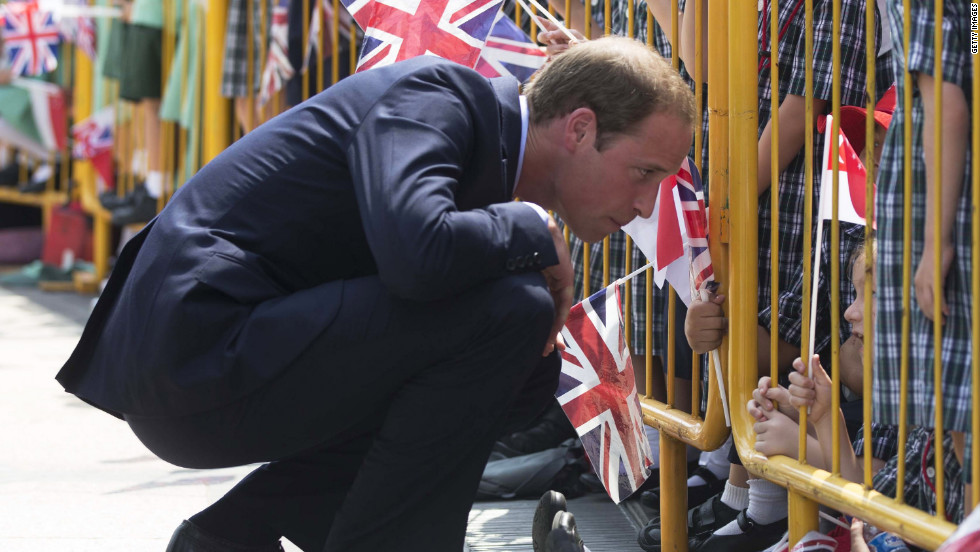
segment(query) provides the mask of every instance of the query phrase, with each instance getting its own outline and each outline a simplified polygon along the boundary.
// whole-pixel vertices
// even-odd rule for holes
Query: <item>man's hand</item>
[[[546,50],[549,60],[555,56],[567,50],[571,41],[567,35],[555,24],[547,18],[539,16],[535,16],[535,20],[541,29],[537,36],[537,40],[546,46]],[[574,36],[578,42],[582,42],[586,41],[585,37],[577,30],[572,29],[569,31]]]
[[[869,552],[869,548],[864,537],[864,522],[857,518],[853,518],[851,522],[850,534],[851,536],[851,552]]]
[[[571,264],[569,251],[562,232],[553,217],[548,216],[548,228],[553,240],[559,263],[549,267],[542,271],[554,302],[555,310],[555,320],[542,356],[548,356],[557,346],[559,350],[564,350],[565,346],[560,333],[567,319],[573,298],[573,272]]]
[[[714,350],[721,345],[722,339],[727,332],[727,320],[721,305],[724,304],[725,295],[718,295],[709,292],[709,297],[708,301],[701,301],[698,297],[693,298],[685,319],[685,335],[693,351],[700,354]]]
[[[934,311],[937,287],[934,280],[935,252],[931,239],[927,236],[923,254],[915,274],[914,281],[917,302],[925,317],[929,320],[934,321]],[[941,279],[945,282],[954,257],[953,247],[948,243],[943,243]],[[944,317],[950,314],[949,308],[943,296],[938,297]]]

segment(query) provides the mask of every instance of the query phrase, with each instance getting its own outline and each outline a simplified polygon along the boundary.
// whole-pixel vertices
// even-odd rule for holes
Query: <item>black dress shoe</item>
[[[99,197],[100,204],[105,208],[110,210],[115,209],[132,202],[132,193],[130,194],[120,196],[114,191],[107,191],[100,194]]]
[[[133,193],[133,197],[131,202],[114,209],[110,209],[112,216],[112,223],[117,226],[123,226],[128,224],[141,223],[146,223],[156,216],[157,212],[157,199],[152,197],[144,191],[137,194],[137,190],[142,190],[142,188],[136,188]]]
[[[184,520],[176,529],[165,552],[284,552],[281,543],[256,545],[246,545],[233,542],[207,533],[189,521]]]
[[[495,443],[493,452],[506,457],[513,457],[538,452],[556,447],[567,439],[577,437],[577,433],[560,406],[556,400],[551,405],[542,416],[538,418],[534,424],[524,430],[505,436]]]
[[[787,530],[787,518],[765,525],[756,523],[747,516],[746,511],[738,513],[736,520],[742,532],[734,535],[705,534],[690,541],[689,552],[724,552],[736,550],[763,550],[778,542]]]
[[[567,512],[559,512],[555,517],[544,548],[544,552],[584,552],[585,548],[582,540],[578,534],[573,515]]]
[[[694,539],[705,538],[732,521],[739,515],[740,511],[730,507],[721,501],[721,492],[710,500],[689,510],[688,515],[687,531],[689,540],[693,542]],[[645,552],[661,552],[662,538],[659,516],[639,531],[638,538],[638,543]]]
[[[7,187],[16,187],[20,178],[20,165],[18,161],[14,161],[1,168],[0,169],[0,186]]]
[[[691,477],[695,475],[699,476],[707,482],[707,484],[692,487],[688,487],[688,507],[692,508],[701,504],[720,492],[724,490],[728,478],[720,479],[712,472],[706,468],[699,466],[690,473]],[[660,495],[659,488],[642,492],[641,497],[641,503],[645,506],[654,510],[659,510],[660,506]]]
[[[552,527],[556,514],[567,510],[567,502],[565,497],[562,493],[555,491],[548,491],[540,498],[534,514],[532,525],[532,543],[534,552],[543,552],[545,549],[545,543]]]

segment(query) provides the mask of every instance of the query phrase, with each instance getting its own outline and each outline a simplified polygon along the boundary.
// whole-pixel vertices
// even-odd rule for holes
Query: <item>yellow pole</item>
[[[839,412],[840,395],[839,352],[840,340],[835,337],[839,335],[839,285],[840,279],[839,268],[839,231],[838,202],[834,200],[831,204],[831,281],[831,374],[832,378],[831,413]],[[831,133],[832,138],[830,146],[832,166],[832,197],[836,199],[839,195],[839,142],[837,138],[840,128],[840,74],[841,68],[840,35],[840,0],[833,0],[832,5],[833,24],[832,35],[833,84],[832,89],[832,105],[833,123]],[[839,426],[840,416],[832,415],[832,472],[835,476],[840,474]]]
[[[933,321],[934,359],[935,422],[935,472],[936,514],[939,519],[945,519],[944,482],[944,457],[943,437],[944,423],[942,395],[942,323],[943,318],[942,305],[943,289],[942,266],[942,198],[941,189],[943,180],[942,161],[942,99],[943,69],[942,64],[943,42],[943,2],[936,0],[935,5],[935,30],[934,39],[935,57],[934,88],[935,101],[933,173],[934,213],[934,245],[935,251],[933,279],[935,284]]]
[[[357,45],[355,40],[357,27],[355,22],[351,20],[349,31],[350,37],[349,42],[350,46],[349,67],[349,74],[353,74],[356,69],[358,56],[357,53]]]
[[[589,243],[582,240],[582,260],[583,282],[583,300],[591,295],[591,247]]]
[[[771,226],[770,247],[771,255],[770,280],[771,290],[770,299],[771,303],[770,332],[770,368],[771,386],[775,388],[778,384],[779,304],[778,306],[779,290],[779,189],[779,68],[778,62],[779,22],[778,0],[771,0],[770,28],[770,47],[771,125],[770,202]],[[805,425],[800,429],[805,432]]]
[[[324,60],[325,38],[325,27],[328,23],[326,20],[326,15],[323,9],[323,0],[315,0],[316,9],[320,19],[320,24],[318,29],[317,46],[318,46],[316,63],[317,71],[317,91],[321,91],[325,89],[325,78],[324,71],[325,67]],[[337,55],[335,51],[333,55]]]
[[[109,259],[111,252],[111,236],[110,215],[99,204],[94,171],[90,161],[75,160],[73,176],[81,190],[82,207],[93,216],[93,261],[96,279],[100,281],[107,276],[109,268]],[[72,48],[72,55],[74,62],[73,112],[75,120],[80,121],[92,115],[92,80],[94,76],[92,61],[83,52],[76,48]]]
[[[907,437],[907,409],[910,333],[911,243],[911,224],[905,224],[903,230],[903,270],[902,329],[900,375],[900,406],[898,450],[905,450]],[[903,156],[904,192],[903,219],[911,222],[912,168],[912,97],[912,80],[907,65],[903,64],[903,107],[904,115]],[[896,492],[896,500],[900,503],[904,502],[905,457],[901,453],[898,457]],[[910,54],[911,23],[909,17],[903,17],[903,44],[905,48],[905,59],[909,59]],[[905,14],[911,13],[911,0],[904,0],[903,9]]]
[[[871,324],[873,303],[872,298],[873,289],[872,226],[870,221],[865,227],[865,269],[864,304],[863,320],[868,321],[870,331],[864,331],[862,397],[872,397],[872,360],[874,328]],[[873,116],[876,92],[875,71],[876,60],[875,49],[870,47],[865,49],[867,54],[866,67],[868,100],[866,107],[867,112],[865,134],[865,167],[874,167],[874,146],[875,124]],[[865,200],[867,221],[875,220],[873,187],[874,177],[873,170],[866,170],[867,177],[865,183]],[[872,44],[872,39],[875,35],[875,3],[867,2],[866,7],[866,44]],[[863,418],[865,422],[863,426],[864,443],[872,443],[871,424],[872,414],[871,401],[863,401]],[[872,455],[865,453],[863,457],[864,484],[871,489],[873,482]]]
[[[254,30],[254,2],[257,0],[247,0],[245,8],[246,10],[246,27],[245,40],[247,41],[246,50],[246,82],[247,89],[246,96],[248,105],[247,110],[246,121],[249,131],[255,127],[254,121],[255,115],[255,93],[254,86],[255,70],[254,55],[255,57],[253,36]]]
[[[203,112],[208,114],[208,124],[205,132],[201,133],[201,148],[203,163],[207,163],[231,144],[230,101],[221,95],[222,68],[225,36],[227,23],[228,0],[210,0],[206,8],[205,18],[206,32],[204,32],[204,65],[201,101]],[[248,40],[251,45],[252,38],[249,33]],[[252,83],[248,83],[251,90]]]
[[[702,153],[703,143],[703,121],[699,119],[703,117],[703,19],[703,4],[695,0],[694,10],[695,24],[695,57],[694,78],[696,110],[699,118],[695,128],[694,147],[694,158],[695,166],[704,178]],[[692,355],[691,402],[691,414],[697,418],[700,414],[700,386],[701,382],[700,373],[701,359],[699,354],[695,353]]]
[[[309,41],[310,13],[310,0],[302,0],[302,45],[301,47],[302,57],[305,58]],[[305,101],[309,96],[309,71],[303,71],[301,82],[303,89],[301,95],[301,100]],[[301,67],[296,69],[301,69]]]
[[[340,0],[333,0],[333,24],[331,30],[332,52],[331,60],[332,78],[331,83],[334,84],[339,80],[339,28],[340,22],[339,18],[340,12]],[[350,40],[353,41],[353,35]]]

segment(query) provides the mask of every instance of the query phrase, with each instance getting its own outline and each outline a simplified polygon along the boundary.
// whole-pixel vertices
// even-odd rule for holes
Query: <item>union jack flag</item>
[[[101,177],[107,188],[114,188],[114,176],[112,159],[113,131],[115,113],[114,108],[110,106],[102,109],[72,127],[72,135],[74,143],[72,150],[73,158],[90,160],[97,173]]]
[[[16,2],[6,2],[0,9],[3,13],[3,37],[8,63],[14,75],[26,75],[35,76],[52,71],[57,67],[57,55],[60,36],[52,12],[40,10],[36,1]]]
[[[96,60],[96,31],[95,24],[92,18],[88,17],[71,15],[62,15],[60,26],[62,36],[65,41],[73,42],[92,60]],[[65,0],[65,4],[71,4],[88,7],[88,0]]]
[[[364,31],[364,37],[357,72],[422,55],[435,55],[471,67],[475,66],[503,0],[357,0],[341,0]]]
[[[479,73],[490,78],[508,75],[512,76],[522,83],[527,81],[546,61],[546,55],[513,21],[502,12],[498,12],[494,24],[482,53],[475,68]]]
[[[262,76],[260,88],[259,103],[260,107],[265,106],[274,94],[283,88],[286,81],[293,77],[295,71],[288,58],[288,20],[289,0],[280,0],[273,8],[270,32],[270,43],[265,66]]]
[[[618,286],[609,286],[572,307],[562,334],[567,347],[562,353],[562,370],[556,397],[580,437],[590,461],[612,500],[618,503],[633,493],[645,480],[653,460],[643,423],[635,384],[630,352],[624,337]]]

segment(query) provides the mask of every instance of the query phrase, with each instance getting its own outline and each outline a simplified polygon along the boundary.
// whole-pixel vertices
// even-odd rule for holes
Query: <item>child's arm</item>
[[[843,413],[840,409],[835,413],[831,413],[831,398],[833,391],[831,380],[819,361],[819,355],[813,355],[812,360],[812,378],[807,376],[805,368],[801,359],[794,361],[794,370],[789,376],[791,383],[789,390],[792,405],[796,407],[809,407],[808,421],[814,426],[825,466],[817,466],[829,470],[832,465],[833,454],[832,415],[839,416],[839,442],[841,475],[846,479],[856,482],[863,482],[863,464],[857,460],[847,432]]]
[[[798,154],[805,144],[805,97],[787,93],[779,107],[779,173],[783,171]],[[771,183],[772,141],[772,122],[770,119],[759,138],[758,149],[758,191],[760,195],[769,189]],[[826,109],[827,101],[822,99],[813,98],[813,114],[814,118]]]
[[[963,175],[970,118],[964,92],[959,86],[945,81],[942,85],[942,121],[937,121],[935,110],[934,79],[931,75],[919,73],[917,82],[922,98],[924,112],[923,139],[926,169],[926,213],[924,233],[924,249],[915,276],[916,300],[926,319],[933,320],[936,284],[934,280],[935,252],[934,242],[935,238],[934,193],[936,187],[935,168],[934,134],[937,123],[941,125],[942,147],[941,203],[942,279],[945,280],[954,256],[952,237],[958,203],[962,191]],[[944,298],[939,297],[944,315],[948,315],[949,311]]]

